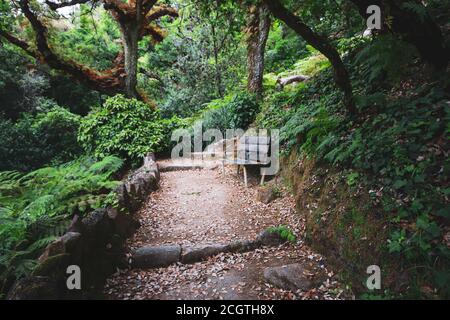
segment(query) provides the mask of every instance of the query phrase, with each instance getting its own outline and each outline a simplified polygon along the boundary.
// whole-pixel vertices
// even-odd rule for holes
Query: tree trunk
[[[125,25],[121,25],[124,51],[124,65],[126,74],[125,79],[125,93],[128,98],[138,98],[139,95],[136,89],[137,81],[137,72],[138,50],[138,39],[139,37],[138,32],[139,32],[137,24],[132,22],[130,22]]]
[[[213,49],[215,68],[215,73],[217,92],[218,96],[222,98],[223,97],[222,80],[222,76],[220,70],[218,55],[219,55],[219,50],[217,42],[216,31],[213,23],[211,23],[211,30],[213,42]]]
[[[284,7],[278,0],[264,0],[271,12],[279,19],[301,36],[302,38],[328,58],[333,68],[335,81],[344,94],[344,103],[349,113],[356,114],[357,110],[356,110],[353,97],[352,88],[348,72],[337,50],[329,43],[327,39],[317,34],[305,24],[295,15]]]
[[[248,78],[247,87],[248,91],[256,94],[258,100],[262,99],[263,89],[264,58],[265,48],[269,33],[271,22],[268,9],[264,3],[259,5],[250,7],[250,16],[247,28],[248,35],[247,44],[247,58]]]
[[[426,9],[420,1],[415,1],[413,5],[421,6],[425,14],[420,16],[415,11],[406,9],[397,4],[391,0],[350,0],[357,8],[363,18],[367,19],[369,15],[366,12],[369,5],[378,5],[386,15],[392,17],[392,23],[388,28],[393,32],[402,36],[404,40],[414,45],[423,59],[429,63],[437,69],[445,69],[448,64],[450,54],[449,50],[445,48],[442,34],[439,26],[435,23],[430,15],[426,13]]]

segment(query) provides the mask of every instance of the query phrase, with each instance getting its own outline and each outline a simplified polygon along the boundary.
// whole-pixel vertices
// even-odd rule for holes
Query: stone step
[[[191,264],[205,260],[220,253],[236,253],[252,251],[263,246],[278,246],[286,241],[278,233],[265,230],[254,240],[241,240],[226,244],[220,244],[216,243],[192,245],[180,245],[176,244],[155,246],[145,246],[137,249],[133,252],[130,261],[131,268],[157,268],[166,267],[174,263]]]

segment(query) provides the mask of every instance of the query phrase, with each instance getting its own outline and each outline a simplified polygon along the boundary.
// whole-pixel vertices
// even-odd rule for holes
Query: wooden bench
[[[246,188],[248,186],[247,179],[247,173],[246,166],[264,166],[270,164],[270,154],[271,136],[252,136],[244,135],[244,136],[233,139],[232,147],[228,151],[225,147],[222,165],[222,172],[225,173],[224,168],[224,164],[230,164],[237,165],[237,174],[239,175],[240,168],[242,165],[245,184]],[[265,174],[263,169],[261,177],[261,184],[264,184]]]

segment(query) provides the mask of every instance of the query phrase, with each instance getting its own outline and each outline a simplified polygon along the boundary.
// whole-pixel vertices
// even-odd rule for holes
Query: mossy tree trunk
[[[262,100],[263,90],[264,58],[265,49],[270,29],[271,21],[268,8],[263,2],[259,4],[250,7],[248,24],[246,30],[248,34],[247,43],[247,60],[248,76],[247,87],[248,91],[256,94],[258,100]]]

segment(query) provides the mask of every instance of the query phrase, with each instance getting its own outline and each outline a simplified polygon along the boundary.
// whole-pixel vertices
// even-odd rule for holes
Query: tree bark
[[[136,89],[137,81],[137,72],[138,50],[138,28],[136,23],[131,22],[125,25],[121,25],[122,33],[122,37],[124,52],[124,66],[126,75],[125,78],[125,93],[127,97],[132,98],[138,98],[139,96]]]
[[[391,0],[350,0],[357,8],[361,16],[366,20],[369,16],[366,12],[369,5],[378,5],[387,16],[392,16],[392,23],[388,25],[385,21],[385,27],[394,33],[402,36],[404,40],[415,46],[423,59],[439,70],[445,69],[448,64],[450,53],[448,48],[445,48],[442,33],[439,27],[428,13],[420,16],[414,11],[406,9],[395,2]],[[414,1],[414,4],[423,8],[425,13],[426,9],[420,1]]]
[[[350,114],[356,114],[357,112],[354,102],[352,88],[348,72],[337,50],[331,45],[327,39],[317,34],[309,27],[305,24],[294,14],[287,9],[277,0],[264,0],[272,14],[283,22],[292,29],[311,45],[319,51],[326,57],[327,57],[333,67],[334,77],[337,84],[344,94],[344,104]]]
[[[219,57],[219,50],[218,46],[217,41],[216,31],[213,23],[211,23],[211,34],[213,42],[213,49],[215,68],[215,72],[216,84],[217,92],[218,96],[222,98],[223,97],[222,80],[222,76],[220,71],[219,60],[218,55]]]
[[[247,89],[248,91],[256,94],[258,100],[262,100],[263,90],[264,58],[265,49],[270,29],[271,20],[267,6],[263,3],[256,6],[252,6],[250,9],[249,20],[247,27],[248,36],[247,43],[247,60],[248,76]]]

